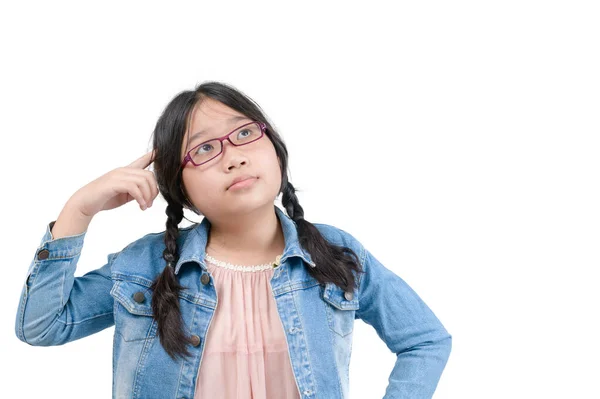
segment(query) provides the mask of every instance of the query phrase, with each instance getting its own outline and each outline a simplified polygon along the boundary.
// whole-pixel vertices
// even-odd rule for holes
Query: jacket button
[[[139,303],[140,303],[144,302],[145,298],[144,293],[140,291],[137,291],[133,296],[134,300]]]
[[[49,256],[49,251],[46,249],[42,249],[42,250],[38,252],[37,256],[38,260],[44,260],[48,258]]]
[[[201,340],[199,336],[197,335],[193,335],[189,338],[191,338],[192,344],[194,346],[198,346],[200,344]]]
[[[206,285],[207,284],[210,282],[210,278],[208,274],[207,273],[203,273],[205,274],[202,274],[201,279],[202,284]]]
[[[351,301],[353,298],[353,292],[351,291],[346,291],[344,294],[345,299],[349,301]]]

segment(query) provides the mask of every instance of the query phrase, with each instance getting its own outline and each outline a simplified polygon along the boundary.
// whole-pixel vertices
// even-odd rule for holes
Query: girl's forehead
[[[186,142],[191,138],[193,140],[208,133],[221,133],[221,130],[229,128],[233,129],[237,123],[246,120],[250,120],[246,116],[215,100],[210,99],[206,99],[195,104],[192,110],[190,120],[185,134]]]
[[[250,118],[215,100],[206,101],[195,104],[190,116],[182,144],[182,160],[185,155],[185,153],[194,146],[210,139],[211,137],[220,136],[235,128],[242,123],[252,121]]]

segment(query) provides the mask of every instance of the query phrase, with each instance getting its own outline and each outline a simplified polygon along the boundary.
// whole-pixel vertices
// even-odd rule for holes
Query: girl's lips
[[[247,187],[252,186],[258,178],[251,178],[244,180],[234,184],[231,186],[230,186],[228,190],[235,190]]]

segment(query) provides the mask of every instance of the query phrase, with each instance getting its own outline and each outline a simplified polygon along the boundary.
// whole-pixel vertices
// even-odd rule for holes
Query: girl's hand
[[[144,210],[151,206],[159,193],[155,176],[153,172],[145,169],[154,161],[155,154],[153,150],[134,161],[129,165],[112,170],[81,188],[73,195],[72,200],[82,214],[86,216],[92,217],[102,210],[110,210],[121,206],[134,199],[138,202],[140,209]]]

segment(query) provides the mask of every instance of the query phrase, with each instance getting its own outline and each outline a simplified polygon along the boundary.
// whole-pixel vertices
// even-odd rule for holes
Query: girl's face
[[[258,140],[243,146],[235,146],[227,140],[223,140],[223,151],[219,156],[200,166],[188,162],[182,172],[182,178],[189,199],[200,212],[210,219],[217,219],[235,214],[245,214],[257,208],[272,205],[278,194],[281,183],[281,171],[274,146],[266,134]],[[240,126],[251,121],[251,119],[223,104],[210,98],[204,98],[192,111],[188,127],[184,137],[180,158],[182,162],[189,150],[206,141],[222,136]],[[234,179],[248,174],[257,178],[250,186],[236,189],[228,189]],[[191,138],[194,134],[203,131],[202,135]]]

